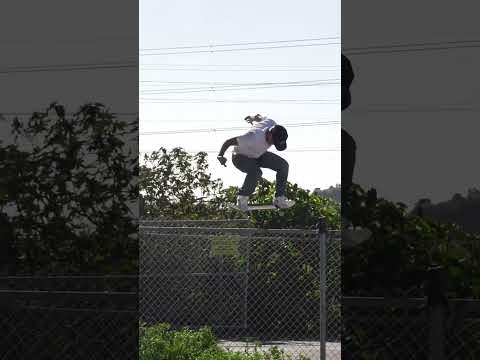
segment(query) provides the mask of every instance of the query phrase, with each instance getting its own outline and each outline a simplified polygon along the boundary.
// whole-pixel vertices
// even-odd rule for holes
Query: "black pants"
[[[255,190],[256,186],[262,175],[261,168],[267,168],[276,171],[276,196],[284,196],[285,194],[289,169],[289,165],[286,160],[275,154],[270,152],[266,152],[257,159],[252,159],[240,154],[232,154],[232,161],[235,167],[246,174],[245,180],[242,187],[239,190],[239,195],[250,196]]]

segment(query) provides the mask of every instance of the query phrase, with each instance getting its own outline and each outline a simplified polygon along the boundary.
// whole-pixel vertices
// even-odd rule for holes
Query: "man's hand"
[[[245,117],[245,119],[243,119],[249,123],[249,124],[253,124],[254,122],[258,122],[262,121],[263,117],[259,114],[258,114],[254,116],[253,117],[249,115],[250,116]]]
[[[217,155],[217,159],[221,164],[222,165],[226,167],[226,165],[227,159],[223,156],[219,155],[218,157]]]

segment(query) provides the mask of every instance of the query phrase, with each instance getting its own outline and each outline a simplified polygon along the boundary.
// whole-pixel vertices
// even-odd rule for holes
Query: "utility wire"
[[[260,68],[254,69],[228,69],[224,68],[220,69],[188,68],[143,68],[141,65],[139,68],[140,71],[173,71],[196,72],[326,72],[336,70],[334,69],[324,69],[320,68],[304,69],[287,69],[289,68],[281,69]]]
[[[273,82],[232,82],[198,81],[171,81],[153,80],[139,81],[144,84],[142,86],[150,85],[153,86],[169,86],[174,85],[178,86],[187,84],[190,85],[208,85],[208,87],[223,86],[251,86],[274,85],[303,84],[309,83],[341,81],[341,79],[333,78],[335,79],[323,79],[309,80],[295,81]]]
[[[303,153],[316,152],[338,152],[342,150],[340,149],[334,149],[316,148],[306,148],[304,149],[287,149],[284,153],[291,152]],[[187,153],[192,154],[197,154],[200,152],[204,152],[208,154],[218,154],[220,150],[199,150],[197,151],[193,150],[189,150],[191,151],[186,151]],[[141,151],[138,153],[143,154],[150,154],[158,150],[153,150],[151,151]]]
[[[143,48],[139,51],[146,51],[169,50],[186,49],[205,48],[220,47],[241,46],[250,45],[273,44],[298,42],[316,41],[340,39],[339,35],[334,37],[324,37],[301,39],[285,40],[273,41],[251,42],[241,42],[233,43],[213,44],[201,45],[185,46],[171,47],[149,48]]]
[[[138,64],[141,66],[153,66],[176,67],[174,68],[181,67],[238,67],[242,68],[249,67],[260,68],[258,67],[267,68],[284,68],[293,69],[297,68],[302,69],[317,68],[334,69],[338,69],[341,67],[337,65],[313,65],[315,64],[307,65],[283,65],[261,64],[176,64],[154,63],[149,63],[147,64]]]
[[[413,52],[419,52],[445,50],[475,48],[480,48],[480,40],[466,40],[464,41],[449,41],[433,42],[411,43],[388,45],[377,45],[361,47],[346,48],[342,51],[347,55],[356,55],[379,54],[404,53]]]
[[[242,119],[236,118],[238,119],[159,119],[155,120],[151,119],[140,119],[140,122],[155,122],[159,123],[170,122],[184,122],[188,123],[197,122],[209,122],[220,123],[239,122],[244,119]],[[297,121],[308,122],[315,122],[319,120],[320,119],[331,119],[332,115],[327,114],[323,114],[326,116],[324,117],[320,117],[320,116],[315,119],[298,119],[297,117]],[[334,120],[329,120],[332,121]]]
[[[86,70],[113,69],[125,69],[138,67],[137,62],[104,62],[102,63],[95,63],[73,64],[60,64],[54,65],[32,66],[13,66],[0,68],[0,74],[24,73],[45,72],[71,71]]]
[[[215,128],[193,129],[173,130],[161,131],[157,131],[145,132],[139,134],[142,136],[157,135],[164,134],[162,135],[173,134],[201,133],[217,132],[230,131],[244,130],[248,130],[245,125],[242,127],[237,127]],[[331,125],[340,124],[340,121],[326,121],[324,122],[298,123],[284,124],[285,127],[293,128],[296,127],[307,127],[312,126]]]
[[[352,112],[359,113],[406,113],[439,112],[480,112],[480,107],[476,105],[466,105],[458,105],[432,106],[409,106],[393,108],[370,107],[362,108],[352,108]]]
[[[145,98],[138,99],[143,103],[157,104],[190,103],[188,104],[198,103],[202,104],[203,103],[265,103],[304,104],[339,104],[339,102],[330,100],[310,99],[179,99]]]
[[[339,85],[340,81],[335,83],[331,82],[329,83],[321,83],[303,84],[281,85],[266,86],[246,87],[212,87],[208,88],[186,89],[175,89],[145,90],[141,91],[141,94],[153,94],[157,95],[166,94],[180,94],[209,92],[228,91],[251,90],[271,89],[276,88],[306,87],[330,85]]]
[[[309,47],[321,46],[332,45],[340,45],[340,42],[334,42],[332,43],[325,43],[309,44],[287,45],[274,46],[264,47],[252,47],[232,49],[222,49],[200,50],[186,51],[168,52],[154,53],[144,54],[140,54],[140,56],[155,56],[172,55],[187,54],[210,53],[228,52],[257,50],[276,49],[292,48]]]
[[[45,111],[41,110],[43,111],[22,112],[4,112],[0,111],[0,116],[33,116],[34,113],[45,113]],[[109,114],[114,116],[118,115],[125,116],[137,116],[140,114],[137,112],[110,112]],[[76,114],[77,113],[71,112],[67,112],[66,115],[71,116]]]

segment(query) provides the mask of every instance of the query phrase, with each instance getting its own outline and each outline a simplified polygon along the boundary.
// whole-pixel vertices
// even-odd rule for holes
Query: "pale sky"
[[[448,200],[456,193],[465,194],[469,187],[480,187],[480,170],[478,158],[480,151],[478,98],[480,94],[480,77],[478,69],[480,58],[480,48],[473,48],[350,56],[356,76],[352,86],[352,107],[342,114],[342,124],[357,141],[357,163],[354,180],[364,186],[377,188],[379,195],[395,201],[401,201],[411,205],[421,198],[429,198],[436,202]],[[342,46],[347,49],[366,46],[467,40],[478,39],[480,34],[479,27],[471,25],[478,23],[478,3],[464,0],[458,2],[418,1],[387,2],[378,0],[367,2],[347,0],[342,2],[343,12]],[[414,111],[419,107],[436,109],[461,105],[477,107],[474,111]],[[375,109],[408,109],[408,112],[370,112]]]
[[[294,3],[287,1],[257,1],[227,2],[218,0],[204,1],[189,0],[165,2],[140,0],[140,132],[241,127],[245,130],[184,134],[162,134],[140,136],[140,151],[150,151],[162,146],[169,148],[179,146],[191,151],[209,151],[211,170],[214,176],[222,179],[226,185],[241,185],[244,177],[231,163],[229,150],[227,168],[220,166],[215,157],[225,139],[244,133],[249,127],[243,120],[246,115],[259,113],[285,125],[289,132],[288,149],[280,154],[291,164],[289,180],[311,190],[317,187],[325,188],[340,182],[340,124],[288,128],[288,124],[333,121],[340,122],[340,1],[301,0]],[[178,49],[147,51],[141,49],[150,49],[221,44],[293,40],[313,38],[334,38],[316,41],[307,41],[300,44],[325,43],[329,45],[261,50],[178,54],[192,49]],[[201,91],[170,94],[171,89],[198,89],[205,86],[202,82],[250,83],[293,82],[314,80],[328,81],[326,85],[228,91]],[[323,104],[281,103],[277,100],[326,100]],[[275,173],[265,169],[263,176],[272,181]],[[211,102],[193,103],[191,99],[207,99]],[[144,54],[178,52],[170,55],[148,55]],[[254,47],[282,45],[250,45]],[[184,102],[172,104],[171,99]],[[212,102],[222,100],[243,102]]]

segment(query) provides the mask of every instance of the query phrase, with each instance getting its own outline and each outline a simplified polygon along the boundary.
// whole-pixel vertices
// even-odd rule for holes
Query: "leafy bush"
[[[422,294],[426,268],[433,266],[443,266],[448,270],[450,295],[460,297],[480,297],[480,236],[464,232],[456,224],[442,224],[434,220],[413,215],[408,213],[405,205],[377,198],[372,191],[367,192],[359,186],[354,186],[349,206],[352,211],[352,220],[354,224],[369,228],[373,233],[370,240],[344,254],[343,259],[342,270],[346,275],[341,278],[347,295],[383,296],[414,295]]]
[[[180,147],[169,151],[161,147],[159,150],[143,157],[144,163],[140,167],[140,189],[145,199],[145,218],[186,219],[227,219],[244,218],[244,214],[228,207],[228,203],[236,203],[237,187],[224,188],[221,179],[213,179],[208,168],[208,158],[206,153],[200,152],[194,155],[187,152]],[[296,201],[296,205],[288,210],[255,212],[250,216],[254,226],[262,228],[311,228],[315,226],[321,216],[325,216],[330,227],[336,229],[340,228],[340,208],[338,204],[331,200],[320,197],[294,184],[288,183],[286,196]],[[271,204],[275,193],[275,184],[262,178],[250,203],[265,204]]]
[[[340,229],[340,208],[339,204],[329,199],[321,197],[307,190],[300,188],[297,184],[287,183],[286,196],[296,202],[292,208],[279,211],[261,211],[253,212],[251,216],[251,220],[256,227],[263,228],[277,229],[292,228],[300,229],[304,228],[314,228],[318,222],[320,217],[325,217],[330,228],[336,229]],[[275,192],[275,183],[261,179],[254,194],[251,198],[251,203],[258,204],[271,204],[274,198]],[[235,203],[238,189],[234,186],[224,190],[225,198],[225,202]]]
[[[34,113],[29,120],[22,122],[17,118],[12,121],[13,144],[0,144],[0,264],[6,263],[10,273],[70,273],[136,272],[138,254],[136,242],[137,226],[129,205],[138,200],[138,188],[135,182],[138,171],[138,159],[133,149],[128,146],[130,137],[134,137],[137,130],[136,124],[130,124],[119,119],[101,104],[93,103],[82,106],[76,113],[69,115],[64,107],[54,102],[44,111]]]
[[[172,330],[168,324],[160,324],[148,327],[140,325],[140,360],[291,360],[291,357],[278,348],[274,348],[268,351],[260,351],[257,349],[251,354],[224,350],[217,346],[215,337],[211,330],[206,327],[195,331],[190,329]],[[302,360],[308,360],[305,356]]]

